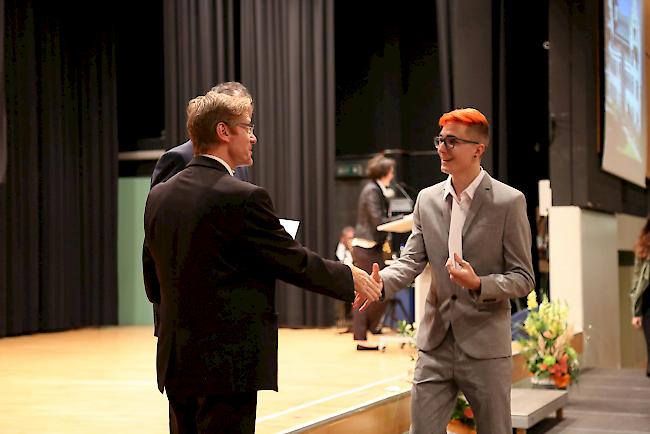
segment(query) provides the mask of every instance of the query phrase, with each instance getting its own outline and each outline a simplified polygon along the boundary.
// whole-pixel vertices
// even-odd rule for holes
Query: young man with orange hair
[[[459,389],[466,396],[475,414],[479,433],[511,434],[510,395],[512,366],[511,361],[510,299],[526,296],[535,286],[531,257],[531,233],[526,211],[525,197],[521,192],[494,179],[482,168],[480,162],[489,142],[489,127],[485,116],[475,109],[467,108],[445,113],[438,121],[442,131],[433,140],[441,161],[441,171],[449,175],[447,180],[420,191],[414,208],[412,233],[398,262],[373,275],[389,294],[407,286],[430,262],[432,279],[417,337],[419,356],[415,369],[412,393],[412,434],[443,433],[452,413]]]

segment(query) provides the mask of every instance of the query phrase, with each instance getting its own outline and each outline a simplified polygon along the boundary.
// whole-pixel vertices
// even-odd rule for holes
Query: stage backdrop
[[[115,107],[115,61],[112,22],[116,20],[110,7],[96,9],[97,5],[76,6],[76,14],[67,14],[58,3],[24,0],[5,0],[5,63],[9,66],[4,77],[7,102],[7,142],[9,146],[6,183],[0,185],[0,322],[0,336],[59,330],[85,326],[115,324],[117,319],[116,240],[117,141]],[[92,17],[92,20],[75,20],[78,15]]]
[[[255,99],[254,119],[258,141],[254,152],[255,162],[253,168],[254,182],[268,190],[281,217],[302,220],[297,238],[311,249],[333,259],[338,232],[332,228],[334,196],[335,110],[334,65],[334,0],[318,0],[306,2],[299,0],[241,0],[241,30],[242,82],[249,87]],[[333,325],[335,318],[334,299],[282,284],[276,302],[280,315],[281,324],[291,326],[318,326]]]
[[[5,181],[6,172],[7,154],[6,129],[6,99],[4,85],[4,80],[0,80],[0,185]],[[4,0],[0,0],[0,59],[4,59]],[[0,77],[4,77],[4,61],[0,63]]]

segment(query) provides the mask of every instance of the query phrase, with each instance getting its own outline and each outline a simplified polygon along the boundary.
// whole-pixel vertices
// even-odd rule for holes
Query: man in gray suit
[[[521,192],[490,177],[481,167],[480,162],[489,142],[489,128],[486,118],[476,109],[460,109],[444,114],[439,121],[441,133],[433,139],[441,161],[441,171],[449,175],[447,180],[421,191],[414,207],[412,233],[398,262],[380,271],[374,266],[373,277],[382,281],[387,295],[405,287],[430,263],[433,278],[417,336],[419,355],[416,365],[412,393],[412,434],[443,433],[452,413],[458,391],[462,391],[473,409],[479,433],[511,434],[510,416],[511,360],[510,298],[526,296],[535,286],[531,260],[531,232],[527,218],[525,197]]]

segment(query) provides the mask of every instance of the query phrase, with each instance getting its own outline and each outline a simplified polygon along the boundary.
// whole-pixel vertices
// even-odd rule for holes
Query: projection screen
[[[604,40],[605,50],[605,135],[602,168],[606,171],[645,188],[646,184],[646,119],[644,69],[644,43],[643,0],[606,0],[605,5]]]

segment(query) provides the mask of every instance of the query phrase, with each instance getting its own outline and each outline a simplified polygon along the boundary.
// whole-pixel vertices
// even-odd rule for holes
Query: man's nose
[[[251,133],[250,136],[250,141],[253,145],[254,144],[257,142],[257,138],[255,134],[253,133]]]

